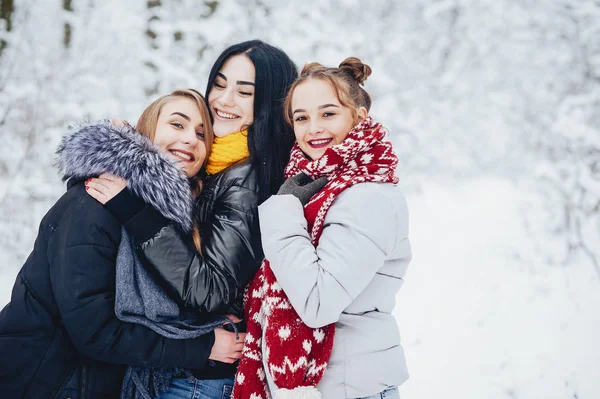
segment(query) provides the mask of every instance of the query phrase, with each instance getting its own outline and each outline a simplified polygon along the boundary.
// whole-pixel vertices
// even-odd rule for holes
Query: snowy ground
[[[422,194],[408,195],[411,218],[411,235],[414,257],[403,288],[398,296],[397,315],[408,360],[411,377],[401,388],[402,398],[430,399],[439,398],[487,399],[504,398],[568,398],[591,399],[600,397],[600,282],[591,265],[585,261],[566,267],[543,264],[534,250],[518,215],[523,208],[526,195],[507,182],[497,181],[472,181],[450,187],[430,183],[424,185]]]
[[[567,267],[549,265],[542,262],[542,256],[535,251],[519,215],[526,205],[528,196],[506,181],[476,180],[451,184],[424,183],[420,194],[408,195],[411,220],[411,234],[414,256],[405,284],[398,297],[398,305],[396,310],[407,355],[411,377],[401,388],[402,399],[425,399],[444,398],[481,399],[512,398],[535,399],[569,398],[592,399],[600,397],[600,310],[600,281],[591,266],[585,260]],[[0,271],[0,306],[6,304],[17,269],[3,267]]]

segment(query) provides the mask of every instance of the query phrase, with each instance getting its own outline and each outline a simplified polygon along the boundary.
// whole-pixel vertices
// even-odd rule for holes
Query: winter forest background
[[[600,398],[600,63],[600,1],[572,0],[325,0],[320,2],[260,0],[0,0],[0,307],[9,301],[13,280],[32,247],[41,217],[66,189],[53,164],[55,149],[69,122],[118,116],[135,121],[145,106],[157,96],[181,87],[195,87],[204,93],[208,71],[218,54],[229,44],[257,37],[283,48],[299,66],[314,61],[334,66],[350,54],[359,57],[374,69],[366,85],[374,100],[373,114],[387,126],[401,160],[399,174],[409,202],[414,259],[395,308],[412,376],[401,388],[402,398]]]

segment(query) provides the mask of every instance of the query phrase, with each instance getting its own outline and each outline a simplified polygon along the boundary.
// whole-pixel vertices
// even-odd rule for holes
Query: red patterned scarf
[[[269,399],[263,360],[264,355],[272,381],[279,389],[277,398],[321,398],[315,387],[323,377],[333,346],[335,323],[322,328],[312,329],[305,325],[291,305],[286,295],[277,282],[267,260],[265,260],[246,291],[245,302],[245,317],[248,327],[243,352],[236,376],[233,399]],[[341,192],[354,184],[365,182],[386,182],[397,183],[398,179],[394,174],[398,160],[392,149],[391,143],[382,141],[387,132],[380,123],[374,122],[371,117],[367,117],[351,130],[342,143],[329,147],[320,159],[308,160],[297,144],[292,148],[290,160],[285,170],[287,179],[302,172],[315,179],[324,176],[329,180],[324,188],[305,205],[304,212],[313,245],[317,247],[322,231],[326,213]],[[265,354],[262,350],[263,329]]]

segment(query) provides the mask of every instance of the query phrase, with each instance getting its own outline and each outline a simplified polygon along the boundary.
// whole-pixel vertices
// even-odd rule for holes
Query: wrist
[[[121,224],[125,224],[137,214],[142,211],[146,204],[127,187],[119,192],[116,196],[109,200],[105,205],[108,210],[118,219]]]

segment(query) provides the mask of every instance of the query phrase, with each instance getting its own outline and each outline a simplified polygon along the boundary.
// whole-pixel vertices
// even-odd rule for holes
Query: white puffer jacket
[[[336,322],[336,328],[333,351],[328,367],[318,388],[324,399],[355,398],[373,395],[391,386],[399,386],[409,377],[396,320],[392,314],[396,295],[402,284],[411,256],[411,249],[408,237],[408,213],[405,199],[399,187],[388,183],[359,183],[345,190],[336,200],[327,213],[319,244],[316,249],[311,243],[301,203],[292,195],[275,195],[258,207],[264,253],[279,283],[286,293],[298,314],[309,327],[317,328]],[[276,397],[277,388],[270,384],[271,394]]]

